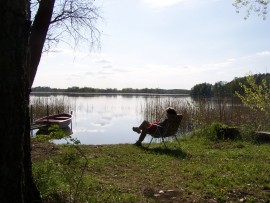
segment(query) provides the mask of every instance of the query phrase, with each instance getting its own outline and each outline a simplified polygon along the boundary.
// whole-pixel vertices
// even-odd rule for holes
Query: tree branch
[[[29,77],[29,81],[30,87],[32,86],[36,73],[40,60],[43,48],[45,42],[49,27],[53,11],[55,0],[41,0],[39,6],[38,10],[36,15],[31,29],[30,42],[30,50],[31,56],[30,56]]]

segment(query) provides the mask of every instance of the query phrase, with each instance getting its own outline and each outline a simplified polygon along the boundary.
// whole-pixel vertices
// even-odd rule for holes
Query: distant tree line
[[[226,82],[222,81],[217,82],[213,85],[209,83],[204,82],[206,83],[197,84],[193,87],[191,88],[190,95],[193,97],[211,97],[216,96],[220,97],[231,96],[235,95],[235,92],[238,92],[240,94],[244,94],[244,88],[240,86],[240,82],[244,85],[249,86],[247,82],[247,77],[239,77],[241,78],[236,78],[230,82]],[[268,83],[268,87],[269,86],[270,80],[270,74],[269,73],[265,74],[257,74],[253,75],[256,84],[259,85],[261,84],[263,79],[264,79],[269,82]]]
[[[113,88],[106,88],[106,89],[87,87],[79,87],[75,86],[64,89],[59,88],[43,87],[40,86],[32,88],[32,92],[56,92],[71,93],[69,92],[76,93],[120,93],[118,94],[125,93],[135,93],[162,94],[187,94],[193,97],[221,97],[234,96],[236,91],[240,94],[244,94],[244,89],[238,84],[242,83],[244,85],[249,86],[245,77],[234,78],[231,82],[220,81],[215,83],[216,84],[212,84],[205,82],[206,83],[197,84],[190,89],[192,90],[180,89],[172,89],[146,88],[139,89],[135,88],[124,88],[120,90]],[[267,80],[269,86],[270,80],[270,74],[268,73],[266,74],[257,74],[253,75],[255,81],[257,85],[261,84],[263,79]]]
[[[88,87],[82,87],[82,88],[74,86],[75,87],[70,87],[66,89],[54,88],[47,87],[43,87],[37,86],[39,87],[34,87],[32,88],[32,92],[60,92],[85,93],[131,93],[140,93],[159,94],[190,94],[190,90],[180,89],[169,89],[171,90],[164,89],[154,88],[156,89],[148,88],[138,89],[128,88],[124,88],[121,90],[119,90],[115,88],[111,88],[103,89]]]

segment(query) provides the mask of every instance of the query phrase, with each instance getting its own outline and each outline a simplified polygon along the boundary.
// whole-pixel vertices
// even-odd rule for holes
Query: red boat
[[[40,118],[35,121],[36,124],[58,124],[60,128],[64,128],[68,127],[72,120],[72,115],[67,113],[61,113],[63,114],[52,115]]]

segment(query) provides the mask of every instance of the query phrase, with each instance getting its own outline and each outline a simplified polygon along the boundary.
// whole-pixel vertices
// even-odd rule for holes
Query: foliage
[[[227,83],[228,82],[222,81],[218,81],[220,82],[216,82],[213,87],[213,95],[217,97],[222,97],[226,96],[230,94],[230,89],[226,87]]]
[[[268,6],[269,0],[235,0],[233,4],[236,8],[236,12],[239,13],[241,8],[243,8],[243,7],[247,9],[246,11],[247,13],[245,17],[246,20],[250,15],[252,11],[258,14],[258,16],[262,16],[265,21],[266,17],[266,16],[268,12]]]
[[[207,125],[202,128],[195,130],[192,134],[192,136],[203,137],[204,137],[208,139],[213,141],[218,139],[218,134],[221,130],[222,129],[228,127],[224,124],[222,124],[218,122],[214,122],[209,125]]]
[[[246,79],[248,85],[243,85],[245,84],[240,83],[240,86],[244,88],[244,95],[240,95],[237,91],[236,94],[246,106],[255,111],[261,111],[265,113],[267,115],[269,115],[270,111],[270,90],[266,80],[264,78],[261,85],[257,85],[253,76],[247,76]]]
[[[84,176],[89,163],[88,159],[79,145],[80,143],[79,141],[68,136],[66,139],[69,138],[69,144],[64,146],[62,155],[54,159],[49,159],[42,163],[38,163],[33,165],[33,174],[35,178],[35,181],[42,195],[43,199],[49,201],[50,198],[56,198],[55,195],[60,198],[62,202],[74,203],[79,202],[84,202],[87,196],[79,195],[79,192],[89,193],[89,189],[84,185],[87,180]],[[56,127],[58,126],[53,126],[49,135],[50,139],[62,138],[63,132]]]
[[[87,187],[85,187],[83,178],[86,168],[88,165],[87,161],[83,162],[78,159],[79,155],[74,155],[71,152],[63,155],[62,159],[58,160],[54,160],[52,159],[48,160],[41,164],[33,165],[33,172],[37,186],[39,189],[42,195],[45,200],[53,197],[52,196],[57,194],[60,198],[66,200],[62,202],[83,202],[82,198],[85,198],[82,196],[79,197],[78,193],[87,191]]]
[[[49,126],[48,128],[46,127],[39,130],[38,134],[34,137],[32,139],[36,141],[47,141],[52,140],[65,138],[66,139],[70,137],[69,135],[65,134],[65,132],[56,124]]]
[[[38,164],[33,163],[33,172],[34,178],[38,188],[41,193],[43,197],[45,197],[49,195],[56,194],[59,190],[59,189],[62,185],[62,179],[60,179],[61,174],[59,171],[60,165],[55,163],[53,160],[46,160],[42,163]]]
[[[191,90],[191,95],[194,97],[209,97],[213,96],[212,85],[208,83],[201,83],[203,84],[198,84],[194,86]]]
[[[235,78],[231,81],[229,82],[221,81],[217,82],[213,85],[208,83],[203,83],[195,85],[191,90],[191,96],[196,97],[204,97],[208,96],[222,97],[226,97],[230,96],[230,97],[234,96],[234,95],[236,91],[240,94],[244,94],[244,88],[238,84],[241,83],[244,85],[248,85],[247,80],[246,82],[246,77],[238,77],[240,78]],[[254,74],[253,76],[257,85],[262,83],[262,80],[270,81],[270,74],[268,73],[266,74]]]
[[[242,135],[240,133],[240,129],[236,128],[237,127],[232,127],[222,123],[214,121],[214,122],[199,129],[198,129],[191,133],[192,136],[201,137],[205,138],[212,141],[225,140],[238,140],[242,139]]]

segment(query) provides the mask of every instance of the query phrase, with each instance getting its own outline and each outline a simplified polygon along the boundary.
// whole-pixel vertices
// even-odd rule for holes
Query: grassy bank
[[[158,143],[151,145],[150,149],[137,147],[129,144],[94,146],[75,145],[77,146],[57,145],[34,141],[32,154],[34,175],[45,202],[269,202],[270,198],[270,144],[257,145],[241,141],[210,141],[203,138],[189,138],[181,140],[181,149],[177,148],[177,143],[169,143],[169,149],[165,149]]]

